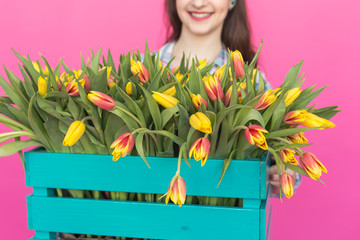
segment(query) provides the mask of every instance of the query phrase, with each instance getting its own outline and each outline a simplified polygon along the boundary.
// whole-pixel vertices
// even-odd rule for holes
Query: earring
[[[230,7],[229,6],[229,11],[233,9],[236,3],[236,0],[232,0]]]

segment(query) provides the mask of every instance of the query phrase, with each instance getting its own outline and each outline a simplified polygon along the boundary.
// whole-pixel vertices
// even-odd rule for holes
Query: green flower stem
[[[235,206],[236,200],[236,198],[230,198],[229,201],[229,206]]]
[[[137,193],[129,193],[129,195],[128,200],[133,201],[134,201],[136,194]]]
[[[137,195],[138,201],[139,201],[143,202],[144,200],[144,195],[141,193],[137,193]]]
[[[123,201],[127,201],[128,199],[128,193],[126,192],[120,192],[119,195],[120,200],[119,198],[119,200]]]
[[[123,107],[116,106],[115,108],[118,109],[128,115],[128,116],[132,118],[138,123],[141,128],[145,128],[145,127],[139,119],[130,112],[125,109],[121,108]]]
[[[185,204],[192,204],[193,198],[193,196],[188,196],[187,195]]]
[[[56,190],[57,192],[58,197],[63,197],[63,195],[62,190],[57,188]]]
[[[162,199],[158,199],[163,195],[160,194],[156,194],[156,202],[162,202]]]
[[[217,197],[209,197],[209,205],[216,206],[217,202]]]
[[[94,198],[96,199],[100,199],[100,191],[94,191],[96,190],[92,191],[93,193]]]
[[[116,193],[111,191],[110,194],[110,196],[112,200],[116,200]]]
[[[87,198],[93,198],[91,193],[89,192],[91,191],[85,191],[85,194]]]
[[[105,145],[104,134],[102,129],[98,121],[96,121],[92,116],[88,116],[84,118],[81,121],[83,122],[87,120],[91,120],[94,125],[96,130],[99,134],[100,139],[101,143]]]

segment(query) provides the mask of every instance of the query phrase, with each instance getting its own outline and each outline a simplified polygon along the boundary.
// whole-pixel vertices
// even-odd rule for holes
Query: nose
[[[192,3],[194,6],[194,7],[199,8],[200,8],[206,5],[207,1],[208,0],[193,0]]]

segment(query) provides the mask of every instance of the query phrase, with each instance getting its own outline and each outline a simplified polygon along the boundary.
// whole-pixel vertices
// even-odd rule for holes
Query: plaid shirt
[[[162,64],[163,65],[167,65],[172,58],[174,46],[176,42],[177,41],[172,41],[162,46],[159,50],[159,57]],[[222,43],[222,48],[213,65],[209,73],[212,74],[219,68],[225,64],[226,64],[227,58],[227,50],[226,46]],[[272,88],[270,84],[267,80],[264,73],[260,71],[260,73],[265,82],[265,90],[268,90]],[[256,79],[256,87],[258,87],[259,81],[259,76],[257,76]]]

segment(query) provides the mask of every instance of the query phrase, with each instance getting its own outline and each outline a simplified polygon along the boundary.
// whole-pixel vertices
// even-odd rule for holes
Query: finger
[[[278,181],[269,181],[270,184],[275,187],[279,187],[280,185]]]
[[[275,181],[279,181],[279,177],[277,173],[276,174],[270,175],[269,179],[270,177],[270,180]]]

